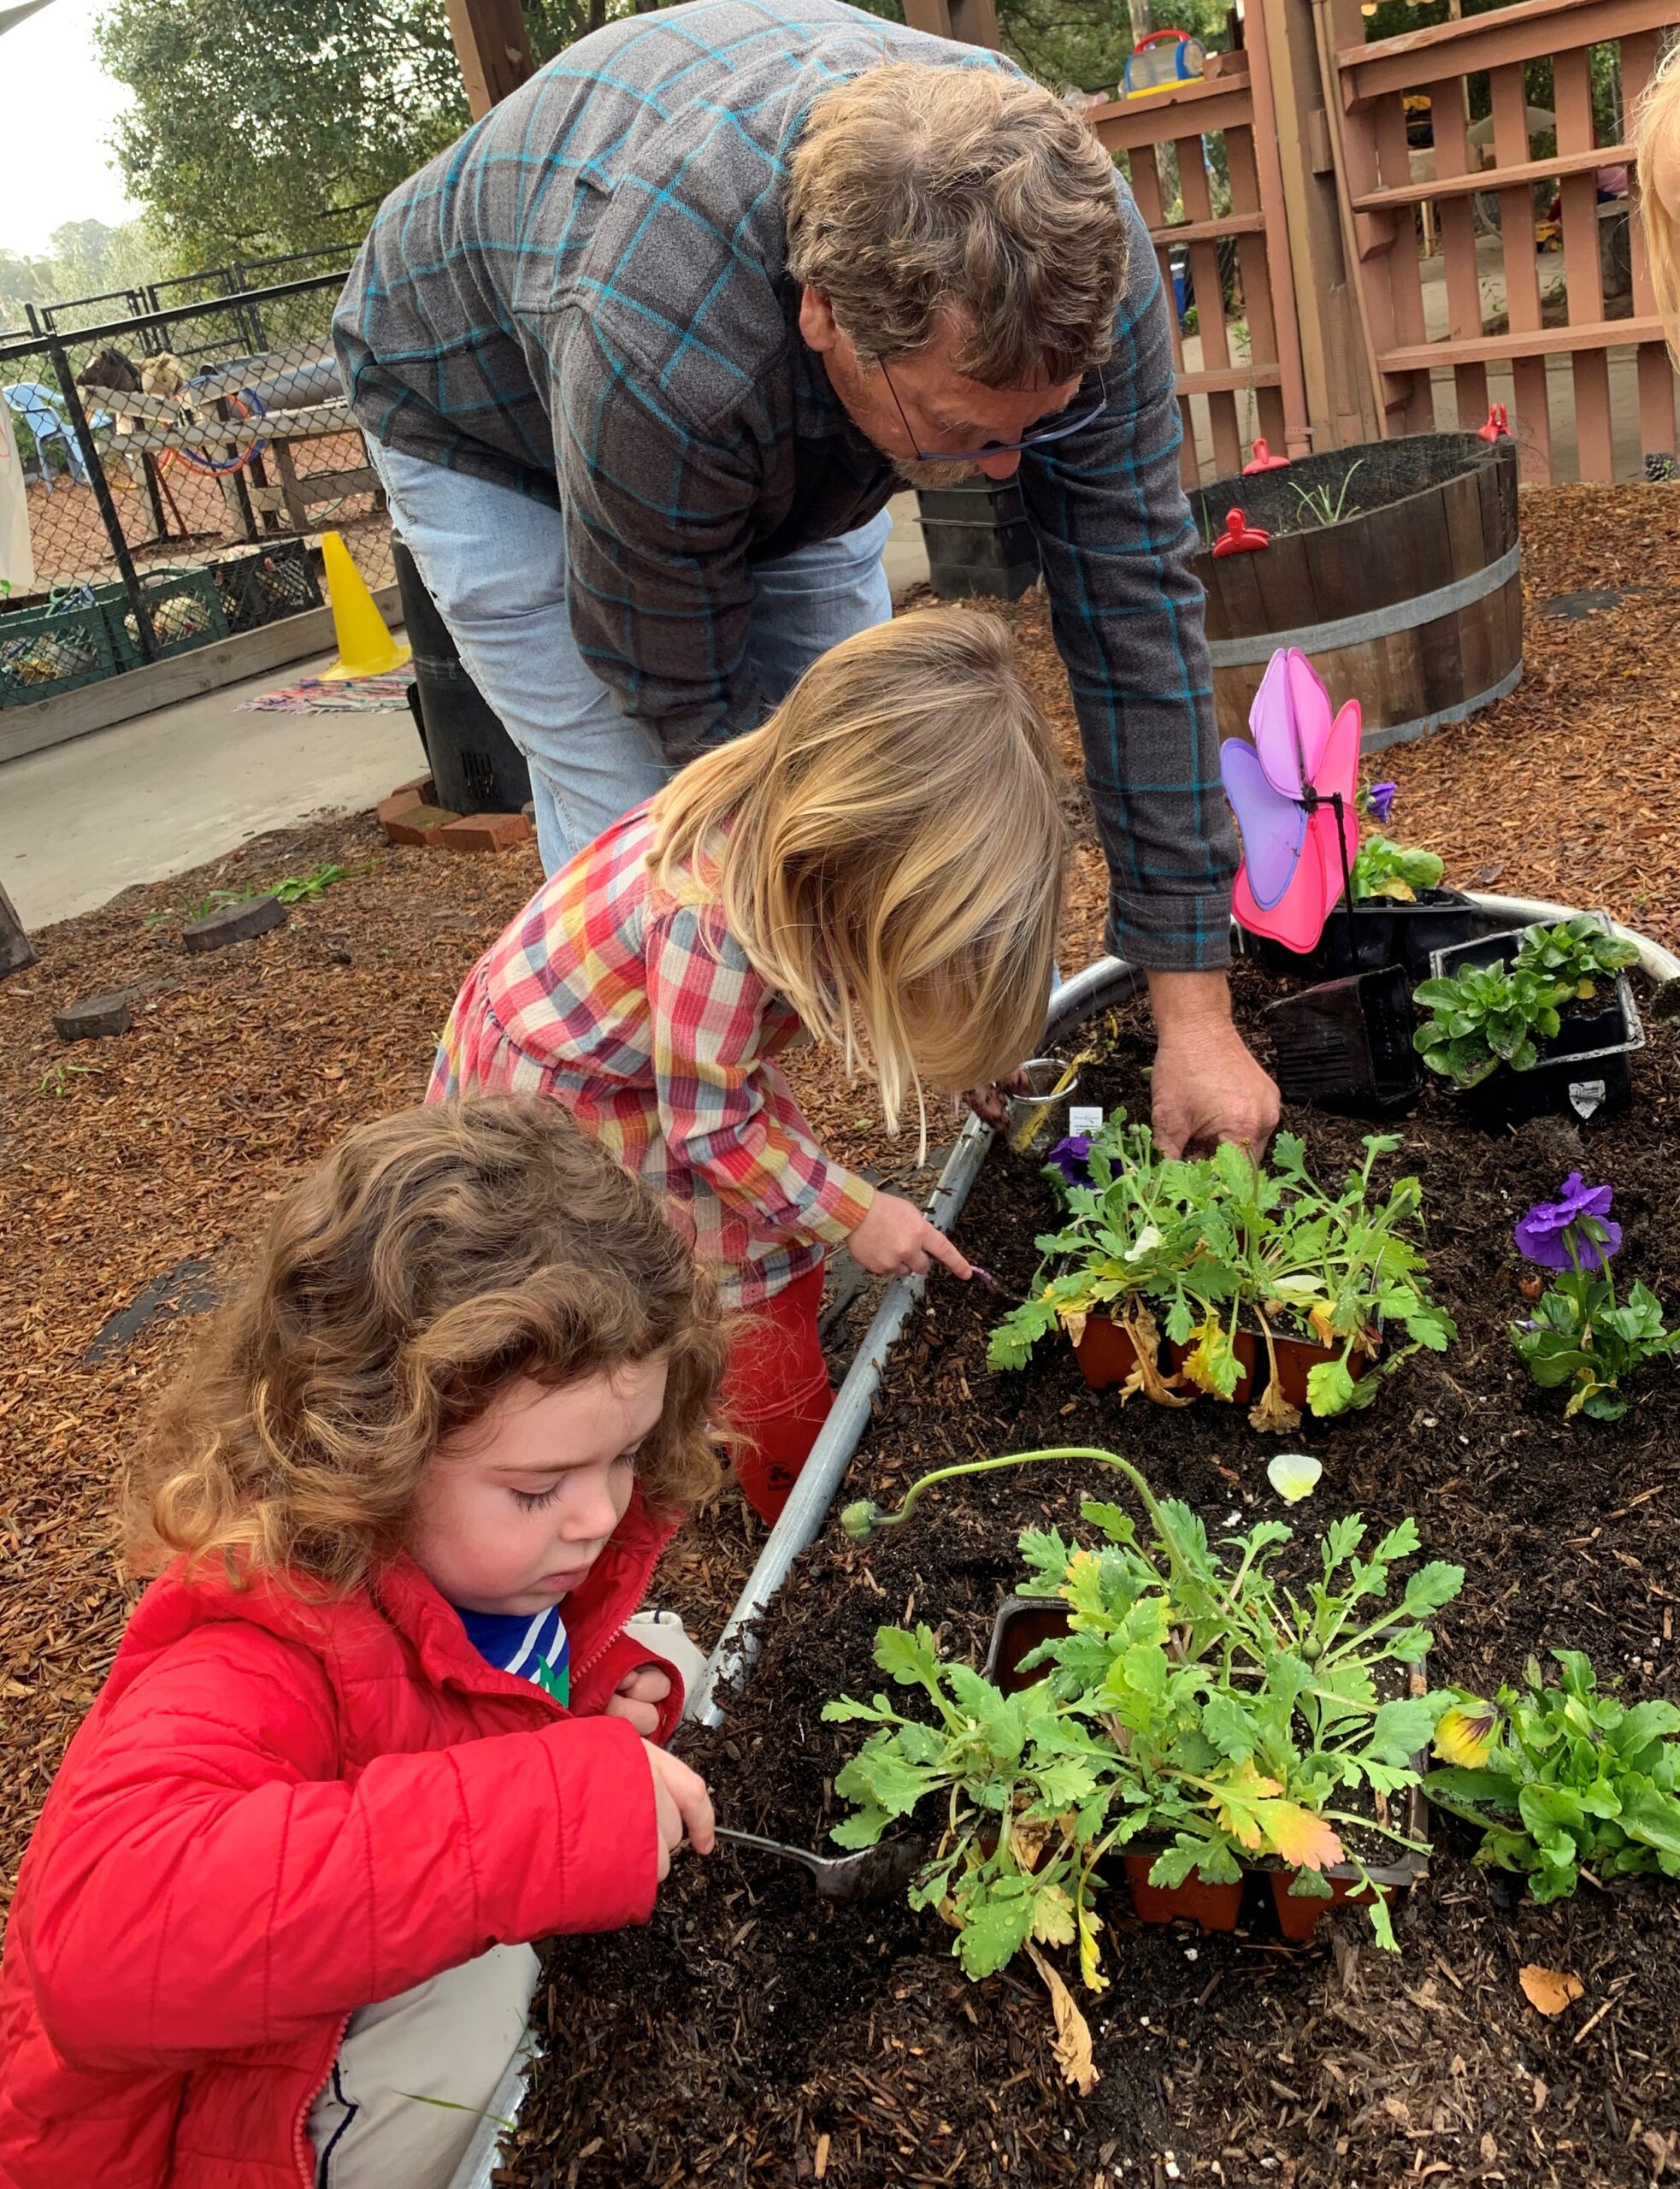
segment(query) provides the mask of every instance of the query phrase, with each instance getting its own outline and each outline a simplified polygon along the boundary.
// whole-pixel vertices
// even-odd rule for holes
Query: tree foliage
[[[0,330],[18,331],[26,324],[26,304],[42,305],[138,286],[172,270],[166,256],[138,219],[114,227],[94,219],[64,223],[52,232],[47,255],[32,256],[0,249]],[[120,303],[102,313],[107,318],[121,314]]]
[[[130,194],[148,207],[156,231],[185,264],[308,249],[359,239],[380,198],[463,131],[469,118],[441,0],[117,0],[97,32],[107,70],[134,91],[134,106],[119,121],[113,145]],[[524,12],[539,62],[588,27],[590,0],[533,0]]]

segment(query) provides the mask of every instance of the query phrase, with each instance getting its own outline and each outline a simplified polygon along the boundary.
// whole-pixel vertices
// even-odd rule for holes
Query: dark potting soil
[[[737,1855],[681,1856],[646,1929],[557,1942],[548,1959],[547,2048],[498,2181],[527,2189],[716,2182],[873,2184],[1285,2182],[1356,2189],[1408,2181],[1642,2185],[1680,2172],[1680,1895],[1649,1881],[1541,1909],[1467,1861],[1473,1836],[1437,1817],[1431,1878],[1396,1911],[1400,1955],[1382,1954],[1357,1911],[1325,1915],[1312,1944],[1285,1947],[1252,1883],[1241,1929],[1227,1938],[1138,1925],[1122,1891],[1110,1900],[1104,1994],[1082,1994],[1102,2080],[1082,2100],[1058,2075],[1045,1993],[1029,1968],[968,1984],[940,1921],[896,1902],[835,1911],[820,1907],[799,1873]],[[1434,1289],[1459,1324],[1449,1353],[1407,1359],[1365,1413],[1304,1425],[1288,1442],[1325,1462],[1316,1499],[1288,1514],[1303,1546],[1350,1508],[1379,1528],[1415,1514],[1429,1555],[1465,1564],[1464,1593],[1438,1620],[1431,1678],[1484,1690],[1518,1677],[1527,1652],[1579,1647],[1632,1695],[1680,1696],[1675,1509],[1680,1496],[1680,1372],[1661,1363],[1633,1381],[1621,1422],[1564,1421],[1561,1398],[1528,1384],[1506,1334],[1524,1307],[1512,1224],[1573,1168],[1613,1185],[1626,1242],[1615,1266],[1680,1312],[1680,1035],[1659,1024],[1635,1062],[1635,1111],[1580,1129],[1548,1119],[1497,1142],[1465,1128],[1450,1089],[1432,1083],[1379,1178],[1414,1170],[1424,1182]],[[870,1658],[876,1626],[927,1620],[946,1649],[982,1662],[996,1607],[1020,1575],[1015,1538],[1026,1525],[1077,1525],[1081,1496],[1120,1496],[1112,1472],[1070,1462],[974,1479],[930,1491],[905,1528],[854,1544],[834,1524],[802,1558],[763,1624],[760,1659],[720,1729],[681,1735],[725,1821],[818,1847],[838,1814],[832,1779],[865,1730],[821,1722],[823,1702],[886,1686]],[[1047,1339],[1024,1372],[993,1377],[983,1357],[994,1303],[939,1277],[893,1361],[844,1493],[889,1504],[928,1466],[1039,1445],[1117,1448],[1201,1512],[1213,1534],[1283,1510],[1264,1473],[1276,1442],[1208,1400],[1180,1412],[1088,1393],[1066,1344]],[[958,1238],[1012,1291],[1026,1287],[1052,1207],[1036,1161],[996,1148],[971,1195]],[[1082,1074],[1080,1098],[1147,1113],[1146,1019],[1136,1005],[1117,1016],[1115,1059]],[[1291,1112],[1318,1177],[1336,1178],[1360,1154],[1361,1124]],[[1583,1997],[1553,2021],[1528,2004],[1518,1974],[1529,1962],[1579,1977]],[[1252,1033],[1275,986],[1250,966],[1235,978],[1239,1014]]]

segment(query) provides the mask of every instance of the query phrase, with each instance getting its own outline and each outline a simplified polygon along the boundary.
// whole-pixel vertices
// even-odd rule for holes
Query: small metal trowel
[[[818,1898],[838,1905],[887,1897],[902,1891],[925,1860],[926,1850],[921,1840],[899,1838],[842,1857],[827,1857],[793,1844],[720,1826],[716,1827],[716,1839],[797,1864],[811,1873]]]

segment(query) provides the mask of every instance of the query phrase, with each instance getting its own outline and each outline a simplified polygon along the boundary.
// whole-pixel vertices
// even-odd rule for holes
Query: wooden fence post
[[[533,74],[533,62],[517,0],[446,0],[446,12],[473,121],[479,121],[497,103],[522,85]]]
[[[1318,450],[1355,445],[1379,435],[1377,404],[1364,357],[1353,278],[1344,256],[1324,86],[1317,56],[1311,0],[1254,0],[1263,20],[1276,120],[1275,141],[1294,278],[1306,408],[1312,446]]]

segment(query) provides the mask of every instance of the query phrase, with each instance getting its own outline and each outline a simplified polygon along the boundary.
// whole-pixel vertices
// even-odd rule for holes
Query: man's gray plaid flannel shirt
[[[898,484],[889,463],[850,423],[797,329],[799,291],[787,273],[783,205],[788,157],[809,103],[823,87],[892,58],[957,67],[1007,67],[997,56],[905,30],[830,0],[691,0],[691,4],[621,20],[572,46],[386,201],[351,277],[334,324],[339,356],[357,422],[384,444],[558,504],[568,524],[569,611],[583,657],[678,759],[761,718],[746,653],[753,563],[854,528],[881,510]],[[1143,222],[1117,181],[1132,232],[1131,264],[1096,422],[1023,458],[1020,475],[1082,735],[1088,779],[1111,878],[1109,945],[1141,965],[1194,969],[1225,964],[1235,840],[1219,786],[1201,591],[1187,567],[1197,543],[1177,474],[1180,432],[1163,286]]]

